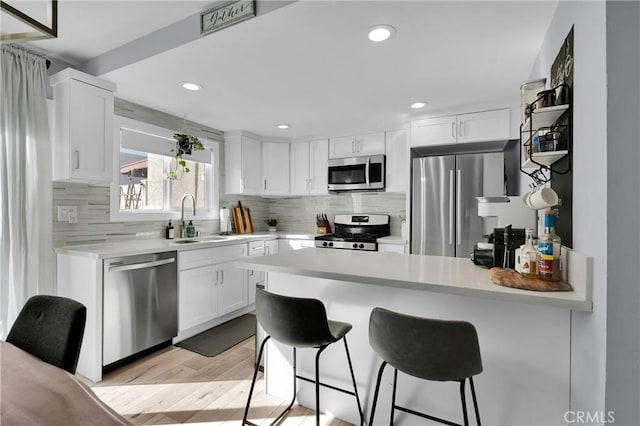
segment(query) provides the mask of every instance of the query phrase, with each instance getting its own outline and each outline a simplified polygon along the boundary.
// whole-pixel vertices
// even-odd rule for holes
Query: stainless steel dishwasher
[[[177,335],[178,327],[177,300],[177,277],[176,252],[161,253],[138,255],[104,260],[103,321],[103,367],[146,349],[170,340]]]

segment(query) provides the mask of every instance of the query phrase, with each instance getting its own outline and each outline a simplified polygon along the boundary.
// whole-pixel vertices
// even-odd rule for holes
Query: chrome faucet
[[[185,236],[185,229],[186,227],[184,219],[184,212],[185,202],[186,198],[190,197],[192,201],[192,213],[194,217],[196,214],[196,202],[195,198],[192,194],[188,193],[187,193],[185,194],[184,194],[181,200],[181,219],[180,238],[184,238]]]

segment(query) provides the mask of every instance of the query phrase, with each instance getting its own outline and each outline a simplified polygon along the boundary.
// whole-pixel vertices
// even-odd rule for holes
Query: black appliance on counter
[[[378,251],[377,239],[386,236],[390,235],[390,215],[370,214],[353,214],[351,215],[336,215],[334,220],[335,230],[334,234],[320,235],[315,237],[315,247],[324,248],[344,249],[368,251]]]
[[[511,225],[504,228],[494,228],[493,232],[487,236],[487,243],[475,243],[472,260],[476,264],[487,268],[496,267],[505,267],[513,269],[515,266],[515,249],[524,244],[526,239],[525,229],[521,228],[512,228]],[[505,249],[507,249],[508,253],[505,266]],[[505,248],[505,238],[507,243]]]

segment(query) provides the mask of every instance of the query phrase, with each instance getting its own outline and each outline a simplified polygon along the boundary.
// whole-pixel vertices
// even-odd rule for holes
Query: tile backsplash
[[[109,200],[110,192],[108,187],[95,186],[54,181],[52,210],[54,247],[77,244],[100,243],[127,240],[133,238],[158,238],[164,235],[166,221],[110,222],[109,217],[110,204]],[[251,210],[252,220],[256,231],[267,231],[267,226],[263,221],[270,216],[275,217],[279,220],[278,231],[314,234],[316,230],[315,217],[316,213],[326,213],[332,223],[334,214],[349,213],[381,213],[391,215],[391,234],[400,235],[401,220],[399,216],[405,217],[405,195],[400,193],[353,193],[310,197],[270,198],[220,194],[220,207],[231,207],[237,205],[238,200]],[[78,223],[57,222],[57,208],[60,204],[78,206]],[[219,233],[219,220],[195,220],[196,229],[205,234]]]

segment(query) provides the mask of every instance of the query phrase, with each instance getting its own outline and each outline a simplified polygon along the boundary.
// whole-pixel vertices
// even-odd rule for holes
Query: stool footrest
[[[452,426],[462,426],[462,425],[440,418],[423,413],[412,410],[408,408],[396,405],[394,405],[394,408],[405,412],[431,420],[435,421]]]
[[[320,382],[319,381],[319,385],[330,389],[354,396],[356,396],[355,392],[351,391],[341,388]],[[294,376],[299,379],[310,383],[314,383],[315,385],[315,380],[302,376],[298,375]]]

